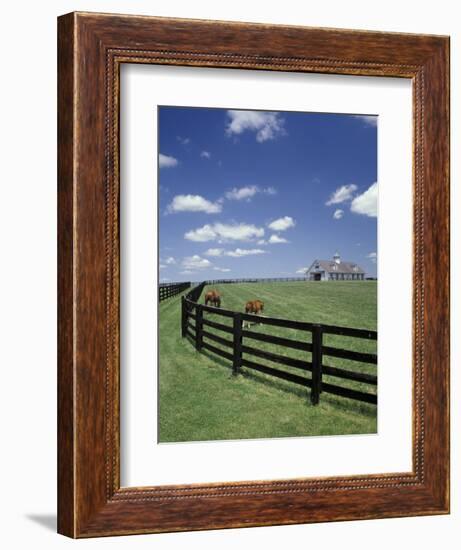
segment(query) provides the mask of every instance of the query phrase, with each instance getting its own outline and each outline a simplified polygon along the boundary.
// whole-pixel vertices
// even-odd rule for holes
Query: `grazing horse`
[[[264,304],[265,303],[260,300],[254,300],[246,302],[245,307],[245,313],[247,314],[251,313],[257,315],[263,312],[264,310]],[[249,322],[248,322],[246,324],[249,328],[250,324]],[[244,325],[245,327],[245,322]]]
[[[209,304],[214,307],[221,307],[221,296],[219,292],[215,290],[209,290],[205,295],[205,305]]]
[[[245,306],[245,313],[260,314],[258,313],[263,312],[264,308],[264,304],[265,303],[260,300],[255,300],[251,301],[248,301]]]

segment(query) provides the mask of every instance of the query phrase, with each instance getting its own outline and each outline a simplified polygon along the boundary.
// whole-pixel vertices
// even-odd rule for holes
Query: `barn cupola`
[[[340,256],[338,252],[336,252],[333,257],[333,259],[336,264],[340,264],[341,260],[340,261]]]

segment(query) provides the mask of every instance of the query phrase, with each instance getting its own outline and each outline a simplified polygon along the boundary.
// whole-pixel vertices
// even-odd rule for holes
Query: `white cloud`
[[[253,185],[254,186],[249,186],[238,188],[234,188],[230,191],[225,194],[226,198],[229,200],[250,200],[258,191],[258,187]]]
[[[209,268],[212,265],[210,261],[204,258],[202,258],[198,255],[192,255],[194,256],[185,257],[182,262],[182,267],[188,270],[197,270]]]
[[[220,213],[222,210],[222,206],[219,202],[213,203],[199,195],[176,195],[173,199],[167,209],[167,211],[171,213],[186,212],[204,212],[210,214]]]
[[[220,242],[225,241],[250,241],[264,236],[264,229],[256,227],[255,225],[242,223],[229,225],[229,224],[216,223],[212,225],[208,224],[196,229],[189,231],[184,234],[185,239],[199,242],[216,241]]]
[[[162,168],[167,168],[174,167],[178,165],[178,160],[175,158],[171,156],[165,155],[161,153],[159,155],[159,167]]]
[[[177,140],[182,144],[184,145],[188,145],[190,142],[191,141],[190,138],[186,137],[177,136]]]
[[[239,188],[235,187],[226,193],[225,196],[228,200],[245,200],[250,201],[252,197],[258,193],[261,193],[269,195],[275,195],[277,192],[275,188],[271,186],[272,187],[262,188],[262,189],[254,185]]]
[[[257,241],[257,244],[260,245],[266,245],[268,244],[266,240],[265,239],[261,239]]]
[[[344,213],[345,212],[341,209],[336,209],[333,215],[333,218],[337,220],[341,219],[343,217]]]
[[[210,248],[203,254],[211,257],[220,257],[224,256],[235,257],[240,257],[244,256],[262,254],[267,252],[260,249],[244,249],[238,248],[234,250],[226,251],[222,248]]]
[[[248,224],[242,223],[233,225],[229,225],[220,223],[216,223],[214,226],[215,230],[219,237],[225,240],[241,240],[246,241],[264,236],[264,228],[259,228],[252,224]]]
[[[206,152],[205,150],[200,153],[200,157],[203,158],[210,159],[211,157],[211,153],[207,151]]]
[[[220,256],[222,255],[224,250],[221,248],[209,248],[204,254],[208,256],[212,256],[215,257]]]
[[[278,244],[286,243],[290,242],[286,239],[275,234],[272,234],[268,241],[269,244]]]
[[[326,203],[327,207],[333,204],[338,204],[350,200],[357,189],[357,185],[353,184],[345,185],[340,187],[331,195],[329,199]]]
[[[229,272],[232,270],[228,268],[215,267],[213,268],[215,271],[224,272]]]
[[[283,217],[275,220],[269,224],[268,225],[269,228],[275,231],[284,231],[290,228],[295,226],[295,222],[292,217],[287,216]]]
[[[363,193],[355,198],[354,199],[351,204],[351,211],[358,214],[366,215],[370,217],[377,217],[378,213],[378,184],[379,183],[375,182]]]
[[[162,277],[161,279],[160,277],[160,282],[167,282],[171,280],[170,278]]]
[[[355,118],[360,120],[363,121],[366,126],[377,127],[378,123],[378,116],[376,115],[355,115]]]
[[[159,264],[159,268],[161,269],[165,269],[166,268],[170,265],[172,265],[176,264],[176,260],[172,257],[167,257],[169,258],[163,259],[160,258]]]
[[[305,274],[309,268],[307,267],[303,267],[296,270],[296,274]]]
[[[184,275],[193,274],[194,272],[195,271],[187,270],[182,270],[184,271],[180,271],[179,273]]]
[[[203,242],[212,241],[217,239],[217,235],[215,231],[211,225],[206,224],[206,225],[200,228],[186,232],[184,235],[185,239],[197,242]]]
[[[285,134],[283,118],[277,112],[269,112],[230,110],[226,112],[230,120],[226,127],[226,134],[230,136],[233,135],[238,135],[246,131],[252,131],[256,133],[256,141],[260,143],[275,139],[280,136]]]
[[[374,263],[378,262],[377,261],[377,254],[376,252],[372,252],[368,254],[367,257],[369,259]]]
[[[226,256],[235,257],[242,257],[252,255],[258,255],[268,253],[264,250],[260,249],[243,249],[237,248],[236,250],[224,252]]]

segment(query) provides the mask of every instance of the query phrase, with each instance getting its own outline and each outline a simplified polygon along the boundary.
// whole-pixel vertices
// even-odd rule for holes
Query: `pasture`
[[[232,376],[231,366],[227,361],[205,351],[198,353],[189,339],[180,336],[180,295],[160,303],[159,309],[159,348],[160,352],[159,383],[159,441],[164,442],[302,436],[345,434],[375,433],[377,417],[376,406],[322,393],[320,404],[314,407],[310,402],[308,389],[244,368],[239,376]],[[376,281],[318,283],[298,282],[222,284],[205,287],[200,303],[208,289],[218,289],[222,295],[222,308],[242,312],[247,300],[259,299],[265,302],[264,315],[302,321],[376,330],[377,288]],[[341,346],[351,350],[372,353],[376,352],[376,342],[327,335],[326,345],[336,345],[341,338]],[[297,330],[253,324],[250,330],[310,341],[308,334]],[[338,358],[330,357],[327,365],[376,375],[376,367]],[[305,360],[305,352],[283,348],[258,341],[258,348]],[[365,390],[360,382],[348,381],[347,388]],[[225,322],[221,316],[219,322]]]

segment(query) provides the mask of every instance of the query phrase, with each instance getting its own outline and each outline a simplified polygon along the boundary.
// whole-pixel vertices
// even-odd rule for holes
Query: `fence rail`
[[[204,281],[182,297],[181,333],[183,337],[190,337],[195,344],[197,351],[206,350],[230,361],[235,375],[239,373],[242,367],[292,382],[310,389],[311,404],[318,404],[322,392],[373,404],[377,404],[377,393],[369,393],[323,381],[324,375],[334,378],[357,382],[371,386],[377,386],[377,376],[327,365],[324,357],[334,357],[367,364],[377,365],[377,354],[360,352],[324,345],[324,335],[333,335],[366,340],[377,340],[377,332],[375,331],[252,315],[208,306],[198,303],[202,292],[208,281]],[[261,332],[255,332],[244,328],[244,324],[249,322],[297,330],[310,334],[310,342]],[[258,341],[305,353],[305,359],[290,357],[258,348]],[[259,363],[258,358],[286,367],[294,368],[311,376],[302,376]],[[231,326],[206,317],[204,313],[233,320]],[[210,328],[218,332],[210,332]]]
[[[219,285],[223,284],[244,283],[260,283],[283,282],[313,282],[305,276],[303,277],[285,277],[263,278],[251,278],[229,279],[215,279],[206,281],[206,285]],[[365,277],[364,281],[377,281],[377,277]]]
[[[158,290],[159,302],[177,295],[187,289],[190,288],[191,284],[190,282],[184,282],[180,283],[160,284]]]
[[[292,282],[307,281],[307,277],[279,277],[277,278],[251,278],[229,279],[217,279],[205,281],[207,285],[227,284],[240,283],[254,283],[277,282]]]

